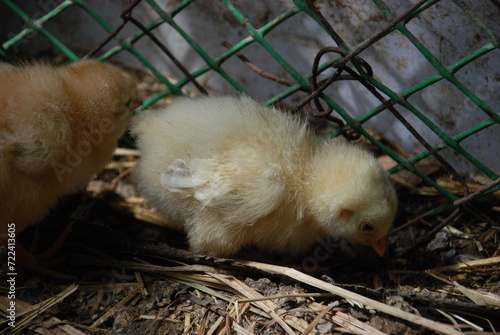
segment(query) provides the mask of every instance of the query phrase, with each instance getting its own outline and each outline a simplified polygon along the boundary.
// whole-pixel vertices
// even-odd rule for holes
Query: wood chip
[[[445,334],[454,335],[460,335],[462,333],[447,325],[430,320],[423,317],[408,313],[400,310],[396,308],[341,288],[311,276],[305,274],[292,268],[285,267],[250,261],[240,261],[244,264],[279,274],[287,276],[293,279],[335,294],[344,298],[354,301],[382,312],[410,322],[414,323]]]
[[[481,267],[499,265],[500,263],[500,256],[496,256],[498,257],[494,257],[476,260],[466,262],[447,266],[437,268],[433,269],[434,271],[439,272],[448,272],[465,270],[469,270],[476,267]]]
[[[0,334],[9,334],[13,335],[23,333],[26,328],[30,327],[39,321],[43,320],[42,316],[47,310],[60,303],[67,297],[72,294],[78,289],[78,285],[72,284],[56,295],[36,305],[31,305],[16,298],[16,323],[15,328],[8,327],[2,330]],[[42,334],[47,333],[47,328],[48,324],[52,324],[57,330],[54,330],[54,334],[58,334],[85,335],[83,333],[60,320],[52,316],[44,320],[47,322],[46,326],[42,325],[38,327],[34,326],[35,330],[41,331]],[[6,310],[10,303],[10,299],[7,297],[0,297],[0,305],[2,310]],[[7,320],[0,324],[1,325],[6,323]]]
[[[378,330],[367,324],[360,321],[348,314],[342,312],[338,312],[330,319],[335,323],[342,327],[342,330],[353,334],[366,335],[384,335],[386,334]]]
[[[295,335],[295,332],[290,327],[290,326],[302,332],[306,329],[308,325],[304,320],[291,316],[292,317],[281,318],[279,314],[284,314],[286,311],[282,309],[272,301],[260,300],[252,302],[272,317],[288,334]],[[263,296],[259,293],[234,277],[233,276],[211,273],[207,273],[210,275],[231,287],[232,288],[237,291],[245,297],[250,298],[263,298]]]

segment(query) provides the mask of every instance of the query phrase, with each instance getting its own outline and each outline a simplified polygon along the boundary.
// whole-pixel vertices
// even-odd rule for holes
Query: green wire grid
[[[415,116],[427,126],[442,142],[432,147],[437,152],[450,148],[470,162],[489,178],[495,181],[499,176],[475,157],[473,153],[466,150],[459,145],[461,141],[487,128],[500,123],[500,115],[483,100],[468,89],[454,74],[460,69],[499,47],[499,39],[493,30],[489,27],[470,9],[465,1],[459,0],[452,1],[472,20],[489,42],[453,64],[443,65],[405,25],[441,0],[425,0],[399,22],[379,36],[378,40],[395,31],[405,36],[420,52],[434,69],[436,74],[403,91],[395,92],[381,82],[366,74],[361,66],[354,61],[354,65],[363,78],[386,96],[389,104],[401,107]],[[301,73],[285,60],[283,56],[266,41],[265,36],[281,24],[298,14],[307,15],[314,20],[328,33],[328,29],[314,11],[303,0],[291,0],[296,6],[269,20],[259,28],[254,27],[244,13],[240,12],[230,0],[219,0],[218,4],[224,6],[246,31],[247,35],[221,54],[212,58],[175,20],[176,16],[197,0],[181,0],[169,14],[154,0],[142,0],[141,5],[149,5],[159,18],[144,26],[148,32],[152,32],[160,26],[166,24],[172,27],[187,43],[191,48],[206,64],[191,72],[191,78],[197,78],[210,71],[215,71],[236,90],[243,93],[248,93],[244,86],[222,69],[222,64],[252,44],[257,44],[262,52],[273,58],[292,79],[293,83],[262,103],[268,105],[280,101],[298,92],[311,92],[311,73]],[[412,95],[442,80],[449,82],[454,86],[486,115],[488,119],[472,126],[460,133],[451,136],[441,129],[424,114],[407,100]],[[40,33],[71,61],[79,60],[78,54],[54,36],[44,25],[58,15],[63,15],[69,7],[76,7],[84,11],[108,33],[112,33],[115,29],[83,0],[68,0],[59,2],[55,8],[37,19],[32,18],[11,0],[0,0],[26,24],[25,28],[1,44],[0,55],[9,60],[14,60],[9,51],[35,31]],[[380,104],[359,117],[354,118],[338,103],[323,93],[320,97],[333,108],[345,122],[345,126],[329,135],[334,137],[349,129],[355,129],[397,162],[397,166],[387,172],[392,174],[403,169],[407,169],[421,178],[449,199],[449,205],[442,207],[440,211],[451,208],[457,196],[439,185],[433,180],[414,167],[415,163],[432,154],[426,149],[409,158],[403,158],[371,135],[363,128],[363,124],[387,109],[386,105]],[[169,94],[182,94],[182,88],[192,80],[188,77],[180,78],[174,83],[163,74],[133,45],[148,37],[144,31],[136,27],[136,32],[125,38],[119,32],[113,37],[118,44],[101,55],[97,59],[106,60],[122,52],[128,53],[134,57],[157,78],[167,86],[166,90],[148,99],[141,108],[145,109]],[[389,22],[396,19],[396,15],[383,0],[371,0]],[[368,46],[376,41],[365,40],[357,45],[350,46],[338,37],[332,44],[341,46],[348,53],[359,48]],[[318,69],[319,73],[329,67],[341,57],[322,62]],[[500,190],[498,186],[488,190],[485,194]]]

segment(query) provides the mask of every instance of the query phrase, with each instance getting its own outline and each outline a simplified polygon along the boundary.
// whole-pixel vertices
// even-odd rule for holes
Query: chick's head
[[[93,60],[86,60],[73,63],[65,67],[58,68],[68,100],[69,107],[65,109],[65,116],[68,121],[71,132],[71,148],[80,159],[82,164],[75,164],[75,167],[65,179],[72,182],[60,183],[62,188],[61,193],[68,193],[76,188],[86,185],[92,174],[100,171],[110,159],[115,148],[117,140],[125,131],[132,115],[133,108],[137,106],[137,85],[135,80],[128,74],[110,64],[100,62]],[[64,161],[68,160],[67,156]]]
[[[321,146],[311,163],[307,187],[307,205],[313,220],[329,234],[355,240],[371,246],[381,257],[384,253],[387,234],[390,229],[396,213],[397,207],[396,193],[390,180],[376,160],[370,153],[360,147],[336,141],[332,141]]]
[[[127,73],[110,64],[92,60],[85,60],[73,63],[66,67],[61,69],[63,77],[69,92],[73,97],[73,101],[79,105],[78,111],[81,116],[86,117],[90,120],[108,120],[112,121],[118,133],[122,134],[131,116],[131,111],[140,105],[140,101],[138,97],[136,81]]]

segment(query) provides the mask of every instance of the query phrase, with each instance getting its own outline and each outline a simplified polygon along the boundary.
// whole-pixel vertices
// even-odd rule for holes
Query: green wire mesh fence
[[[167,88],[144,101],[143,110],[170,94],[182,95],[190,85],[205,95],[204,85],[200,84],[207,74],[214,73],[232,90],[253,95],[251,84],[235,75],[231,67],[237,67],[236,73],[244,68],[262,81],[271,81],[275,84],[262,104],[272,104],[281,101],[291,101],[294,107],[317,108],[316,114],[326,115],[332,112],[341,118],[333,118],[341,126],[330,137],[346,134],[352,131],[365,137],[393,159],[398,164],[388,171],[394,173],[404,169],[411,171],[450,200],[441,210],[446,210],[464,202],[460,197],[470,198],[499,190],[497,167],[477,157],[476,152],[462,147],[461,142],[482,132],[497,133],[500,120],[496,99],[475,92],[481,91],[460,79],[457,73],[471,64],[477,64],[493,54],[498,57],[499,37],[497,24],[493,24],[474,8],[477,3],[460,0],[394,1],[364,0],[372,18],[362,17],[369,33],[354,42],[338,31],[337,20],[327,7],[335,5],[328,1],[284,0],[269,3],[276,7],[267,10],[258,2],[222,0],[190,0],[166,2],[150,0],[116,1],[119,11],[102,13],[96,1],[68,0],[64,1],[40,0],[30,8],[37,7],[39,11],[29,11],[25,1],[0,0],[0,16],[13,17],[22,22],[17,28],[0,26],[3,31],[1,42],[0,57],[13,63],[21,58],[21,49],[29,49],[35,36],[41,36],[69,60],[74,61],[88,55],[104,61],[117,56],[124,55],[152,73]],[[459,52],[452,62],[444,62],[410,26],[424,15],[438,10],[443,2],[459,11],[467,20],[455,24],[473,26],[476,32],[476,41],[464,56]],[[393,89],[394,85],[379,79],[377,74],[383,72],[384,68],[374,68],[363,58],[365,50],[388,51],[377,47],[382,41],[391,39],[396,33],[406,39],[406,48],[416,48],[432,71],[424,78],[418,75],[403,89]],[[450,83],[465,102],[482,113],[482,117],[469,122],[457,132],[450,132],[429,116],[428,110],[412,102],[412,97],[442,82]],[[297,50],[292,48],[285,53],[267,38],[298,16],[308,20],[303,29],[302,41],[309,39],[313,25],[329,38],[330,44],[316,46],[317,51],[309,56],[309,71],[297,67],[293,58]],[[369,122],[383,114],[392,114],[420,143],[420,151],[410,157],[403,157],[367,131]],[[355,115],[327,90],[333,83],[342,80],[357,81],[377,103]],[[231,22],[239,28],[230,45],[224,33],[224,28],[206,26],[201,30],[220,47],[207,50],[205,41],[194,35],[185,22],[187,14],[199,20],[213,12],[206,9],[210,6],[217,9],[218,20]],[[100,27],[99,41],[83,51],[73,43],[85,32],[73,29],[71,19],[65,23],[71,39],[53,31],[54,22],[62,17],[85,18]],[[451,192],[415,167],[416,163],[429,156],[435,157],[463,186],[462,193]],[[478,172],[493,181],[471,195],[463,176],[439,153],[451,151],[473,165]],[[144,50],[148,44],[154,44],[156,52],[167,57],[164,61],[177,67],[177,81],[165,74]],[[183,56],[171,48],[157,31],[166,25],[175,32],[170,35],[172,39],[182,40]],[[425,139],[413,125],[417,121],[432,134],[433,141]],[[252,63],[245,57],[250,54],[265,55],[265,64]],[[490,6],[493,13],[499,9],[498,1],[480,1]],[[186,67],[183,57],[199,59],[195,66]],[[494,86],[500,81],[498,69],[491,69]],[[248,17],[253,5],[259,16]],[[441,14],[447,15],[441,6]]]

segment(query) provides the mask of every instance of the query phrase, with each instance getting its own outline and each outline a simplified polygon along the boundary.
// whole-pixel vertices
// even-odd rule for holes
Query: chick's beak
[[[386,246],[387,236],[385,236],[378,240],[366,240],[366,243],[374,249],[380,257],[384,256],[386,248]]]
[[[133,99],[131,103],[130,110],[133,110],[141,106],[143,102],[142,101],[141,99],[137,97],[138,98]]]

